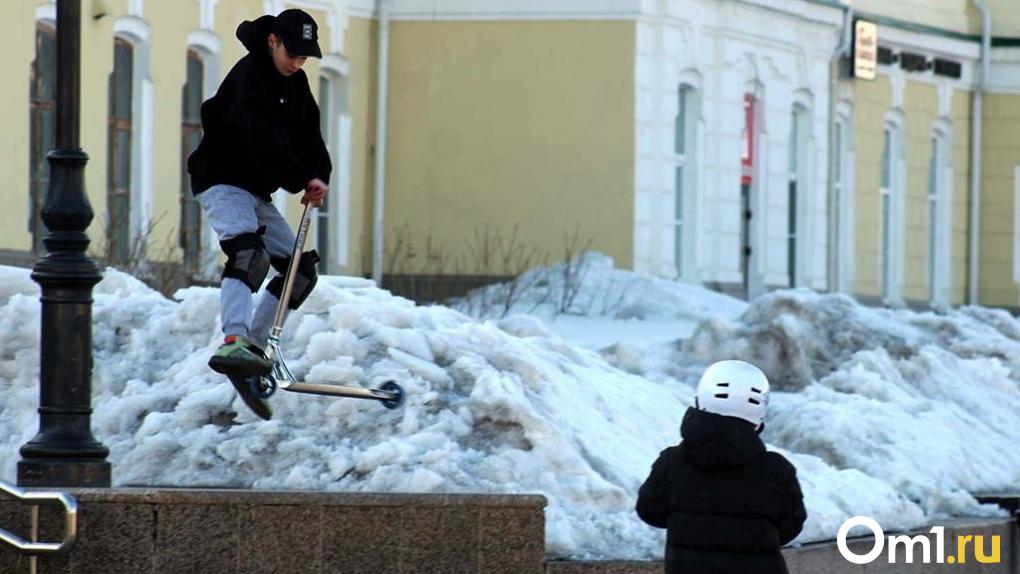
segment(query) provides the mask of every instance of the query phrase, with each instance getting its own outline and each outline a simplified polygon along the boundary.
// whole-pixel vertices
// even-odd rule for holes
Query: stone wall
[[[39,574],[173,574],[180,573],[255,574],[272,572],[406,574],[540,574],[544,568],[544,496],[314,493],[174,489],[70,490],[79,503],[79,541],[70,556],[39,558]],[[29,534],[29,508],[6,499],[0,503],[0,525],[26,539]],[[58,542],[62,536],[62,514],[44,506],[40,539]],[[28,574],[28,559],[7,548],[0,548],[0,574]]]

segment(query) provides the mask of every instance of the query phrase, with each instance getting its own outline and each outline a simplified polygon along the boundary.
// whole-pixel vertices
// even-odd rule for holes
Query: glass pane
[[[40,101],[54,101],[56,94],[55,84],[56,80],[56,54],[55,31],[47,26],[41,26],[37,28],[36,41],[36,59],[33,68],[33,72],[35,76],[32,87],[32,98]]]
[[[788,170],[791,175],[797,172],[798,149],[800,144],[800,112],[795,109],[792,115],[788,154]]]
[[[790,181],[788,188],[788,233],[795,236],[797,228],[797,183],[794,181]]]
[[[687,100],[688,88],[682,87],[678,90],[678,105],[674,128],[675,136],[675,143],[674,152],[679,155],[684,155],[686,150],[686,128]]]
[[[329,142],[329,119],[332,114],[330,103],[331,99],[330,94],[330,82],[327,76],[323,75],[319,77],[319,97],[320,119],[320,130],[323,140]]]
[[[116,117],[131,118],[131,112],[133,65],[133,48],[128,42],[118,39],[115,43],[115,52],[113,78],[114,88],[113,95],[114,99],[113,112]]]
[[[934,297],[935,280],[935,272],[937,245],[937,201],[933,200],[928,202],[928,283],[930,296]]]
[[[677,222],[681,222],[683,219],[683,212],[684,170],[683,166],[675,166],[675,218]]]
[[[886,128],[883,134],[883,147],[881,159],[881,187],[888,189],[890,187],[891,177],[890,169],[891,155],[891,139],[892,135],[890,129]]]
[[[788,238],[787,247],[789,283],[792,288],[796,283],[796,253],[797,231],[797,185],[796,181],[790,181],[788,188]]]
[[[888,194],[881,194],[881,201],[882,218],[881,225],[882,232],[881,241],[881,275],[882,291],[884,296],[889,296],[890,267],[891,229],[890,210],[891,196]]]
[[[187,80],[184,89],[184,97],[182,113],[183,119],[186,123],[193,123],[197,124],[201,122],[200,113],[203,90],[203,70],[204,64],[197,52],[193,51],[189,51],[187,61]]]
[[[318,267],[318,271],[324,274],[328,273],[328,263],[330,256],[330,241],[328,212],[324,205],[319,211],[318,225],[317,230],[317,241],[316,248],[320,257],[320,261]]]
[[[842,131],[843,129],[842,122],[835,123],[834,138],[834,180],[837,186],[842,182],[843,140]]]
[[[130,132],[123,130],[116,130],[116,151],[117,179],[115,184],[117,188],[124,190],[128,189],[130,185],[130,177],[131,173],[130,156],[131,137]]]

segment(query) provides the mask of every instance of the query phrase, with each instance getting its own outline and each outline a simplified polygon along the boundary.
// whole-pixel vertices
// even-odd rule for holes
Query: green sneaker
[[[249,340],[240,336],[234,338],[229,337],[218,349],[209,360],[208,364],[212,370],[230,376],[245,377],[266,375],[272,371],[273,365],[256,345]]]

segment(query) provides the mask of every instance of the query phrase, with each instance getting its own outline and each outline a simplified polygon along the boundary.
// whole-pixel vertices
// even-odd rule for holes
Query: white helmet
[[[723,360],[710,365],[701,376],[696,391],[696,407],[701,410],[725,416],[737,417],[758,426],[763,423],[769,396],[769,382],[764,373],[752,364],[737,360]]]

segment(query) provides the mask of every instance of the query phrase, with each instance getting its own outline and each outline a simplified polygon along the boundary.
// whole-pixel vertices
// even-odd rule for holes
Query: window
[[[796,106],[793,111],[791,121],[791,128],[788,149],[788,215],[787,238],[787,254],[789,286],[796,287],[798,278],[797,273],[798,223],[799,216],[798,193],[798,187],[803,185],[801,178],[803,158],[805,119],[806,113],[803,107]]]
[[[201,210],[193,196],[187,169],[187,159],[199,144],[202,135],[201,120],[201,108],[203,92],[204,60],[200,52],[188,49],[186,67],[186,82],[182,89],[181,160],[180,172],[181,176],[179,236],[179,245],[183,252],[185,269],[192,275],[200,270],[201,260]]]
[[[931,154],[929,164],[927,201],[928,209],[928,243],[927,282],[930,301],[935,301],[938,287],[937,264],[939,251],[938,246],[939,227],[938,223],[939,201],[939,194],[941,179],[939,173],[942,162],[939,138],[933,136]]]
[[[112,263],[126,263],[130,257],[130,206],[132,130],[133,67],[134,51],[132,45],[124,39],[116,38],[114,48],[114,68],[109,79],[109,110],[107,222],[107,259]]]
[[[678,91],[677,111],[674,121],[674,189],[675,206],[673,222],[674,230],[674,252],[677,277],[682,279],[684,260],[683,251],[685,246],[684,231],[685,169],[687,165],[688,129],[688,110],[690,95],[690,88],[682,85]]]
[[[832,159],[832,203],[838,211],[832,219],[834,223],[834,230],[831,236],[835,239],[829,249],[835,249],[835,275],[831,284],[837,291],[842,291],[846,288],[845,257],[844,248],[846,241],[845,234],[849,231],[846,226],[845,201],[846,186],[844,165],[844,155],[847,146],[844,140],[845,124],[846,120],[842,117],[838,117],[834,124]]]
[[[36,56],[31,68],[30,107],[30,191],[30,214],[29,225],[33,240],[32,248],[35,253],[42,253],[44,249],[42,240],[46,230],[41,218],[41,212],[45,202],[49,184],[49,164],[46,158],[48,153],[54,146],[55,136],[56,84],[56,32],[52,26],[40,23],[36,29]]]
[[[880,171],[881,232],[880,257],[880,285],[883,298],[888,299],[891,295],[891,244],[892,240],[891,217],[891,193],[892,131],[887,125],[883,133],[883,144]]]
[[[325,274],[329,272],[329,263],[331,259],[331,252],[330,243],[332,239],[330,235],[330,217],[331,203],[328,196],[317,210],[317,224],[316,229],[317,235],[316,248],[320,257],[319,268],[319,273]],[[329,120],[334,112],[331,105],[330,79],[325,75],[319,76],[320,129],[323,140],[328,143],[330,139]]]

